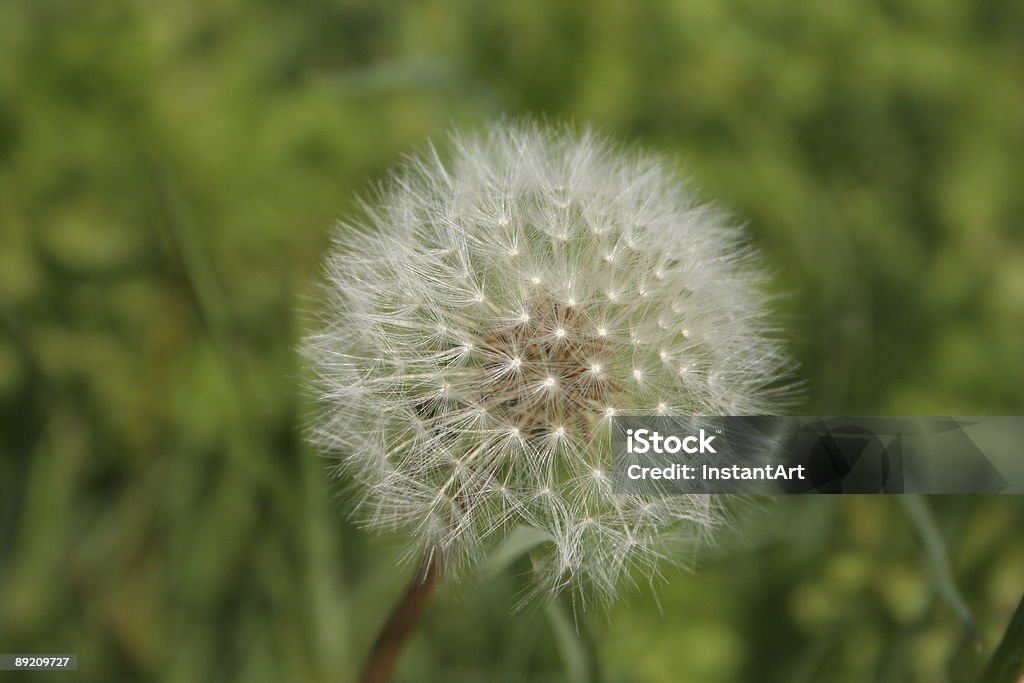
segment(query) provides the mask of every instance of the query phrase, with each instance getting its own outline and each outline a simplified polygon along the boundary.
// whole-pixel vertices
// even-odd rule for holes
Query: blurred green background
[[[777,276],[781,313],[808,387],[796,414],[1020,414],[1024,366],[1024,5],[1013,0],[623,1],[292,1],[0,0],[0,652],[78,652],[77,674],[8,674],[4,680],[117,681],[350,681],[411,569],[396,566],[397,545],[362,533],[348,521],[349,504],[300,436],[309,408],[296,346],[306,323],[330,227],[402,155],[458,127],[524,114],[597,125],[617,138],[668,154],[703,190],[742,216]],[[896,498],[846,497],[769,503],[702,560],[695,573],[670,570],[657,592],[638,591],[610,611],[583,616],[604,680],[627,682],[828,681],[971,681],[992,651],[1024,587],[1024,501],[1017,497],[929,497],[958,584],[979,627],[980,649],[934,586],[914,528]],[[398,671],[400,681],[562,681],[571,676],[544,608],[509,614],[523,584],[515,572],[443,593],[409,646]]]

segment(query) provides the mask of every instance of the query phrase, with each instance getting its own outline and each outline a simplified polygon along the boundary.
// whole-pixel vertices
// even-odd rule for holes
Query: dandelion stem
[[[378,636],[361,678],[361,683],[386,683],[408,637],[426,609],[437,585],[441,572],[440,564],[435,553],[428,549],[409,584],[403,597],[393,610],[388,620]]]

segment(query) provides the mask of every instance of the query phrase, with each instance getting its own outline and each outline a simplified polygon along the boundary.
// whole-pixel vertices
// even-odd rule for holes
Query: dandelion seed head
[[[339,470],[354,483],[362,522],[377,529],[404,529],[417,545],[442,555],[449,572],[470,571],[517,525],[535,526],[553,539],[536,550],[537,584],[551,591],[585,587],[607,600],[637,573],[654,575],[671,539],[707,537],[724,520],[714,498],[677,495],[651,500],[610,491],[609,417],[682,411],[695,415],[768,414],[776,405],[789,360],[768,322],[757,266],[739,231],[721,212],[700,203],[658,158],[622,151],[594,135],[527,125],[499,125],[478,136],[455,136],[448,161],[432,152],[407,162],[358,223],[343,226],[327,260],[320,327],[306,338],[304,349],[316,373],[321,412],[312,434],[320,449],[337,457]]]

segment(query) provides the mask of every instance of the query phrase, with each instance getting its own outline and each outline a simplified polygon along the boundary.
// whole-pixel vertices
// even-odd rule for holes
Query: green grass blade
[[[1015,683],[1024,677],[1024,595],[1021,600],[1000,643],[978,683]]]
[[[588,649],[589,642],[577,632],[576,625],[570,616],[561,599],[553,599],[547,607],[547,616],[556,640],[556,644],[563,660],[567,683],[589,683],[594,680],[591,663],[594,659]]]
[[[898,497],[912,523],[921,541],[927,563],[935,589],[962,621],[976,643],[981,642],[973,615],[955,583],[947,546],[931,511],[919,495],[903,495]]]

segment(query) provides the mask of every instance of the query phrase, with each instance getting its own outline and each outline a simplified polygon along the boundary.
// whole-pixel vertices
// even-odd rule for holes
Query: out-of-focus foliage
[[[616,137],[670,154],[705,190],[743,216],[777,276],[783,320],[809,386],[797,414],[1019,414],[1024,367],[1024,4],[1000,0],[655,1],[377,2],[5,0],[0,13],[0,652],[78,652],[80,681],[349,681],[409,571],[394,567],[395,549],[350,527],[346,503],[302,441],[304,373],[295,351],[331,225],[404,152],[459,126],[522,113],[598,125]],[[697,573],[672,572],[655,593],[643,588],[609,614],[584,616],[606,681],[964,681],[976,675],[1004,628],[1024,584],[1023,504],[1011,497],[929,499],[951,553],[954,574],[980,627],[981,651],[933,587],[912,528],[894,500],[853,498],[771,502],[704,558]],[[399,680],[476,681],[565,680],[544,609],[509,615],[519,584],[509,575],[443,594],[401,661]]]

